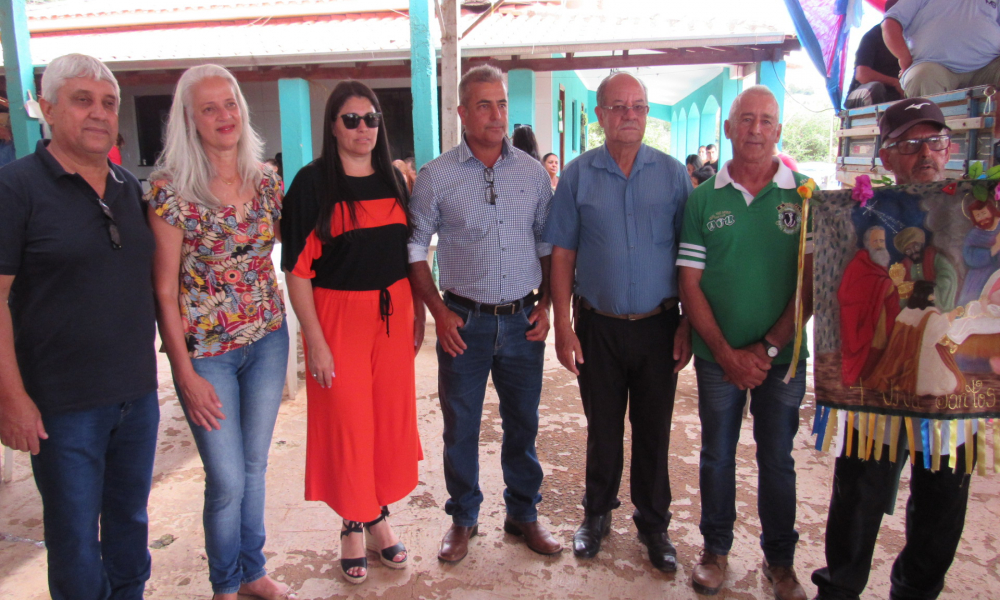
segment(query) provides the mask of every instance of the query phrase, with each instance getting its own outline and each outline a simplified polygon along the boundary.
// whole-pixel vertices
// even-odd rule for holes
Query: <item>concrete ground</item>
[[[444,565],[436,559],[438,543],[449,522],[442,509],[447,498],[441,464],[441,416],[437,399],[433,328],[416,362],[419,426],[425,453],[419,484],[409,498],[393,506],[391,522],[410,550],[411,567],[397,572],[384,567],[370,554],[370,575],[365,585],[351,586],[339,576],[339,518],[324,504],[302,500],[306,419],[305,390],[284,402],[275,431],[268,475],[268,567],[272,575],[294,587],[302,600],[344,598],[492,600],[506,598],[568,599],[697,598],[689,584],[690,570],[700,551],[698,476],[699,427],[694,373],[690,367],[681,373],[674,415],[671,466],[674,516],[669,532],[678,549],[680,569],[674,577],[653,570],[631,524],[627,464],[620,495],[624,505],[614,513],[613,530],[596,559],[577,560],[569,550],[549,559],[530,552],[519,538],[503,533],[502,477],[499,462],[501,431],[496,394],[490,387],[484,411],[481,445],[482,485],[486,498],[481,512],[480,537],[473,539],[468,558],[456,565]],[[201,519],[204,471],[172,386],[165,356],[160,359],[162,416],[150,509],[153,574],[146,588],[149,599],[211,598]],[[545,368],[538,453],[546,474],[539,517],[568,547],[581,515],[586,426],[575,379],[557,363],[550,336]],[[36,600],[48,597],[40,502],[26,455],[17,455],[13,481],[0,486],[0,599]],[[970,600],[1000,597],[999,559],[1000,479],[994,476],[973,479],[965,534],[941,598]],[[804,400],[794,454],[798,473],[798,528],[801,533],[796,568],[811,598],[815,591],[808,574],[823,563],[823,538],[831,485],[833,458],[812,450],[810,430],[814,405],[811,393]],[[760,571],[759,524],[756,514],[756,469],[750,419],[745,421],[738,456],[738,520],[726,588],[717,598],[738,599],[770,598],[768,586]],[[908,482],[904,480],[895,516],[885,518],[865,599],[887,598],[890,564],[903,544],[903,517]]]

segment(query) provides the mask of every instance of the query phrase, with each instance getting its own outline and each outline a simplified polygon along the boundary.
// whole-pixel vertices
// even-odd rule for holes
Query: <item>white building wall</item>
[[[539,147],[540,157],[552,151],[554,142],[551,133],[553,129],[552,116],[554,112],[552,106],[552,74],[548,72],[537,72],[535,82],[535,101],[536,105],[535,116],[535,129],[536,137]]]

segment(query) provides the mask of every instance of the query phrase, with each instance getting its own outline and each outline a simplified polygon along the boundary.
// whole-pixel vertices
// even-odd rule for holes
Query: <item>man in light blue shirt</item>
[[[675,264],[684,207],[692,187],[685,167],[678,161],[642,143],[649,108],[644,84],[627,73],[613,73],[597,89],[597,115],[607,143],[580,156],[565,168],[556,191],[543,240],[553,245],[551,285],[558,360],[578,377],[583,405],[588,422],[585,517],[574,536],[574,553],[581,558],[595,557],[610,526],[611,510],[621,505],[617,497],[623,468],[624,419],[627,408],[632,429],[631,499],[636,508],[633,518],[654,567],[666,572],[676,571],[676,552],[667,534],[671,500],[668,467],[669,437],[677,373],[690,359],[690,326],[679,316]],[[570,318],[570,304],[575,292],[575,332]]]
[[[899,60],[902,75],[900,80],[907,97],[919,97],[972,86],[997,84],[1000,79],[1000,4],[995,0],[901,0],[887,12],[882,27],[884,40],[888,48]]]

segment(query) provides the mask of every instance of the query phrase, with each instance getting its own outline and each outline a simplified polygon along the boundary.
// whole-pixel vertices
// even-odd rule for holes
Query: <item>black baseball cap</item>
[[[883,143],[898,137],[917,124],[926,123],[935,124],[942,128],[947,128],[944,116],[937,104],[925,98],[915,97],[899,101],[889,107],[882,115],[879,120],[879,130]]]

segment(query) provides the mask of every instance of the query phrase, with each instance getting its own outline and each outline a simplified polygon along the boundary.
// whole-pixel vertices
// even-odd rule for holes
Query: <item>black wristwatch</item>
[[[772,358],[776,358],[779,354],[781,350],[779,347],[772,344],[765,339],[767,338],[762,338],[761,342],[765,350],[768,357]]]

